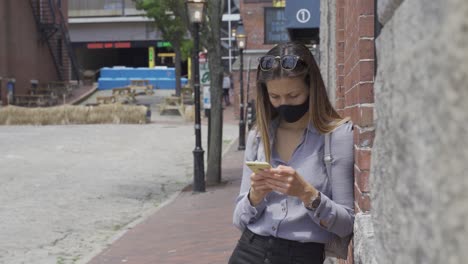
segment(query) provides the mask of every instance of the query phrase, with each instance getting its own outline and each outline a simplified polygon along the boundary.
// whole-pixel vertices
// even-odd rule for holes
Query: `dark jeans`
[[[246,228],[240,239],[229,260],[229,264],[257,264],[261,263],[280,264],[322,264],[324,260],[324,244],[311,242],[309,243],[302,243],[279,238],[262,236],[255,234]]]
[[[227,106],[230,105],[230,100],[229,89],[224,89],[223,87],[223,97],[225,101],[225,105]]]

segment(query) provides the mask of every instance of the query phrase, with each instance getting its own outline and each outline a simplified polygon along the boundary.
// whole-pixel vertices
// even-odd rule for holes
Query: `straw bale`
[[[73,106],[69,105],[43,108],[30,108],[14,106],[3,107],[0,111],[0,125],[55,125],[78,124],[103,124],[107,123],[122,124],[126,123],[135,124],[139,124],[146,123],[146,106],[140,106],[116,104],[111,105],[89,106]]]

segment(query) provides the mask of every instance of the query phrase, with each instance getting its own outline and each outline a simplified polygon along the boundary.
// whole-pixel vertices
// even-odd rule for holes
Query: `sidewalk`
[[[235,142],[224,156],[222,166],[222,184],[214,187],[208,187],[205,193],[193,194],[191,190],[185,190],[174,200],[152,215],[146,220],[127,232],[106,249],[91,260],[88,264],[114,264],[118,263],[135,264],[215,264],[226,264],[241,233],[232,224],[232,215],[234,207],[234,201],[239,191],[242,169],[243,151],[237,151],[237,142]]]

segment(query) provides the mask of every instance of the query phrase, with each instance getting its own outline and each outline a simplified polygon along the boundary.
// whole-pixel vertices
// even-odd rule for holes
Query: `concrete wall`
[[[468,155],[468,15],[468,2],[464,0],[452,0],[440,1],[409,0],[403,1],[379,1],[378,8],[384,27],[377,40],[378,60],[378,72],[375,86],[376,114],[376,135],[372,159],[371,178],[372,200],[372,221],[375,232],[375,248],[371,249],[380,263],[466,263],[468,258],[466,247],[468,243],[468,180],[466,176]]]
[[[336,0],[321,0],[320,5],[321,20],[320,27],[320,43],[319,47],[320,57],[320,69],[328,94],[330,100],[333,105],[335,104],[336,84],[336,11]]]
[[[75,23],[69,25],[71,42],[90,42],[113,41],[145,41],[149,40],[153,41],[162,39],[161,33],[153,26],[151,22],[122,22],[118,23]]]
[[[31,7],[28,1],[5,0],[0,2],[0,77],[4,77],[2,90],[5,90],[6,81],[5,78],[16,78],[16,94],[23,94],[27,92],[30,86],[30,80],[34,79],[43,82],[47,82],[57,80],[58,78],[54,64],[46,43],[39,41],[39,36]],[[2,96],[2,99],[6,97]]]

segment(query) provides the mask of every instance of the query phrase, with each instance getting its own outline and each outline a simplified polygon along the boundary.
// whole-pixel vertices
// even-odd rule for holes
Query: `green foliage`
[[[191,55],[191,53],[194,47],[194,44],[192,40],[191,39],[189,40],[184,40],[182,41],[181,50],[181,54],[182,60],[187,60]]]
[[[186,12],[185,1],[183,0],[137,0],[136,3],[137,9],[144,10],[146,11],[148,17],[154,20],[156,26],[162,34],[164,39],[171,41],[173,43],[181,43],[187,35],[188,29],[188,24]]]

